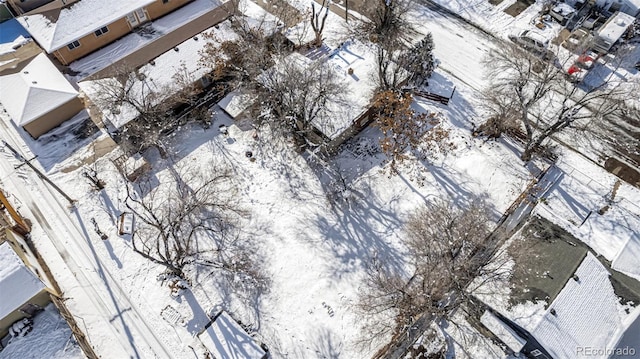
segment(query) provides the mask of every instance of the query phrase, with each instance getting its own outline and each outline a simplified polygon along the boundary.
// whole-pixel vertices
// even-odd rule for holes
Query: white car
[[[540,34],[534,31],[530,30],[523,30],[514,35],[510,35],[509,39],[517,44],[543,58],[548,60],[553,58],[553,54],[548,50],[549,42],[545,37]]]

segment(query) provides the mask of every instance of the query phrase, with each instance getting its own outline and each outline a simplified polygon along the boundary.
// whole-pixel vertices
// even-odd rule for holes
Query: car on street
[[[543,36],[537,32],[530,30],[521,30],[515,34],[509,36],[510,40],[515,43],[538,56],[546,60],[551,60],[555,57],[552,51],[548,49],[549,45],[549,41]]]

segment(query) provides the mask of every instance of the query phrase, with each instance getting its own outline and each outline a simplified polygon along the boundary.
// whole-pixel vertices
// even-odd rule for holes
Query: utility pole
[[[349,23],[348,22],[348,0],[345,0],[345,22]]]
[[[15,223],[12,227],[16,232],[23,236],[27,234],[31,231],[31,227],[29,223],[17,212],[8,200],[4,194],[5,193],[0,189],[0,202],[5,209],[9,212],[9,214]]]
[[[55,189],[59,193],[73,206],[77,202],[70,197],[64,192],[44,174],[39,170],[32,164],[31,165],[30,160],[26,160],[19,152],[5,141],[3,140],[4,146],[8,148],[14,155],[17,159],[21,161],[32,169],[41,179],[45,181]]]

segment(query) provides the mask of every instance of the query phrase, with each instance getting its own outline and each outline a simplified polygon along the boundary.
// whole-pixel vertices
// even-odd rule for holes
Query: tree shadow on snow
[[[132,334],[128,324],[124,321],[123,314],[131,308],[121,309],[107,277],[110,276],[105,270],[103,267],[99,257],[96,252],[84,222],[78,210],[74,208],[73,212],[75,215],[81,231],[81,234],[87,242],[93,258],[96,264],[97,273],[103,281],[104,287],[106,288],[112,303],[115,309],[118,314],[111,319],[112,322],[116,320],[116,317],[120,319],[119,321],[131,345],[131,349],[137,359],[141,357],[136,348],[135,339]]]
[[[335,257],[341,261],[342,267],[334,269],[338,273],[353,271],[355,266],[362,266],[371,258],[378,255],[386,259],[390,267],[401,269],[404,264],[402,253],[390,243],[390,239],[402,224],[396,212],[388,205],[398,200],[397,196],[384,206],[368,187],[359,191],[351,190],[349,202],[343,205],[331,206],[329,212],[332,216],[325,216],[326,212],[320,212],[311,221],[310,226],[315,226],[323,239],[329,246]]]
[[[193,335],[195,335],[202,331],[206,325],[209,321],[209,317],[205,311],[201,306],[198,301],[190,290],[185,290],[182,297],[189,306],[194,316],[185,324],[185,328]]]
[[[318,358],[329,359],[337,359],[341,358],[342,348],[343,344],[337,336],[332,332],[325,328],[321,328],[317,336],[317,340],[313,344],[313,348]]]

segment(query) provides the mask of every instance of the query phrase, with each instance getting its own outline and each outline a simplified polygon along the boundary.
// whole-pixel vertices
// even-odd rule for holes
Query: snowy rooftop
[[[70,64],[70,69],[78,74],[73,77],[76,82],[97,72],[109,66],[128,55],[148,45],[166,34],[176,30],[220,5],[220,1],[216,0],[195,0],[158,19],[144,26],[149,32],[144,34],[133,32],[94,52],[77,60]]]
[[[170,50],[153,60],[155,65],[148,64],[140,68],[139,72],[145,75],[144,82],[140,81],[133,87],[139,94],[149,90],[163,92],[167,94],[176,93],[179,89],[174,78],[178,76],[195,81],[205,75],[208,70],[199,64],[200,54],[207,42],[202,36],[197,36],[198,40],[191,38],[177,46],[178,51]],[[102,109],[104,117],[119,128],[137,117],[138,113],[132,108],[121,108],[118,114],[112,113],[106,109]],[[91,80],[79,82],[78,86],[88,97],[94,100],[99,98],[100,83],[116,81],[110,77],[105,79]],[[223,40],[235,35],[231,29],[228,22],[222,22],[218,29],[214,28],[206,30],[204,34],[214,35],[216,39]],[[98,106],[100,101],[94,101]]]
[[[0,245],[0,286],[3,290],[0,290],[0,319],[4,318],[11,313],[20,307],[34,296],[44,289],[44,285],[22,262],[7,242]]]
[[[330,113],[322,117],[316,124],[323,133],[333,139],[353,124],[356,119],[368,108],[369,102],[377,86],[374,74],[375,66],[375,56],[372,48],[355,41],[349,41],[334,51],[326,62],[332,67],[338,75],[346,83],[345,96],[345,104],[330,104],[329,107],[334,107]],[[353,69],[353,75],[348,73],[349,69]]]
[[[33,59],[22,69],[16,73],[0,76],[0,101],[16,124],[23,126],[78,96],[78,92],[64,77],[43,52]]]
[[[617,341],[624,330],[617,306],[618,298],[615,294],[609,278],[609,271],[590,252],[575,272],[579,280],[570,279],[549,308],[541,321],[531,334],[536,338],[555,359],[569,359],[579,357],[578,348],[611,348]],[[593,358],[606,358],[603,352],[600,356],[593,356]],[[551,314],[551,309],[555,310],[555,315]]]
[[[237,91],[233,91],[228,94],[221,100],[218,102],[218,106],[226,112],[233,118],[237,118],[240,114],[248,108],[251,103],[255,100],[254,96],[248,94],[244,94]]]
[[[611,43],[615,43],[619,39],[620,39],[629,26],[635,21],[634,17],[625,13],[619,12],[610,18],[607,22],[598,32],[599,37]]]
[[[571,6],[565,3],[558,3],[553,9],[553,11],[564,16],[570,15],[571,13],[575,12],[575,9]]]
[[[326,60],[321,59],[316,61],[326,61],[325,65],[331,67],[345,86],[344,97],[339,103],[329,103],[314,121],[314,125],[328,137],[334,139],[353,124],[356,119],[366,110],[370,99],[377,85],[375,79],[372,74],[375,67],[374,56],[370,48],[359,42],[350,41],[333,51]],[[295,53],[289,56],[295,56],[300,66],[310,66],[314,61],[299,54]],[[348,73],[349,69],[353,69],[353,75]]]
[[[493,314],[486,310],[480,319],[482,324],[490,330],[494,334],[513,351],[517,353],[526,345],[526,340],[521,337],[512,330]]]
[[[63,1],[56,1],[59,8],[39,14],[26,15],[18,18],[20,22],[47,52],[50,53],[66,45],[91,33],[100,28],[126,16],[127,14],[154,2],[154,0],[112,0],[108,1],[96,0],[81,0],[65,6]]]
[[[210,324],[203,332],[197,335],[205,347],[213,354],[214,358],[235,359],[261,359],[266,357],[266,352],[244,331],[242,327],[225,312],[223,310]]]

